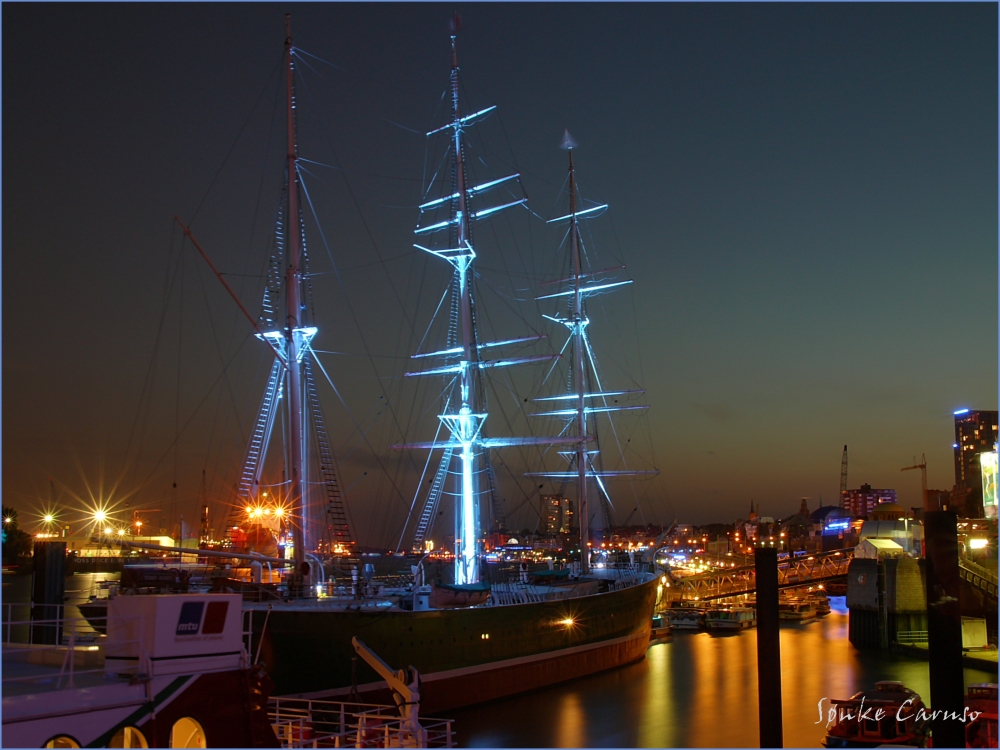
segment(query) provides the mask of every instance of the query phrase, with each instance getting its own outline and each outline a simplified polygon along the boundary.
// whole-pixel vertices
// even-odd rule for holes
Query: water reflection
[[[453,712],[460,745],[468,747],[750,747],[759,746],[756,643],[755,630],[720,636],[704,633],[676,633],[671,642],[651,646],[644,661],[618,670],[486,705]],[[846,697],[883,679],[899,679],[929,700],[928,666],[924,661],[880,651],[857,652],[847,641],[847,613],[841,605],[825,618],[809,623],[783,626],[780,633],[784,746],[789,747],[818,747],[825,734],[824,723],[818,723],[817,703],[822,698]],[[995,681],[995,674],[966,669],[966,683]]]

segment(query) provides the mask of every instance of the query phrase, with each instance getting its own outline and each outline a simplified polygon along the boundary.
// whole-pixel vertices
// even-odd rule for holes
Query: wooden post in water
[[[927,606],[930,694],[930,707],[933,712],[944,711],[962,717],[964,709],[964,679],[962,659],[962,636],[957,531],[956,515],[954,511],[924,511],[924,522],[926,549],[925,574]],[[934,747],[957,748],[965,746],[964,723],[955,719],[937,719],[930,721]]]
[[[758,695],[760,748],[783,748],[778,601],[778,582],[777,549],[760,547],[755,550]]]
[[[61,620],[62,608],[64,602],[66,542],[35,541],[33,555],[32,604],[30,616],[32,621],[51,621],[44,624],[32,624],[32,643],[59,644],[61,637],[61,624],[53,621]]]

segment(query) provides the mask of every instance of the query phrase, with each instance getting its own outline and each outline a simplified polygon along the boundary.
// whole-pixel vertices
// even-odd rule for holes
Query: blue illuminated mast
[[[572,463],[569,471],[545,472],[528,472],[526,476],[577,481],[578,488],[578,514],[580,533],[582,572],[589,572],[589,517],[588,481],[593,479],[601,495],[610,503],[602,478],[656,475],[658,471],[615,470],[611,471],[598,470],[592,462],[599,450],[588,450],[588,443],[594,441],[592,415],[647,409],[645,405],[608,405],[607,398],[615,396],[641,394],[643,390],[603,391],[596,365],[596,360],[587,335],[587,328],[590,322],[585,305],[586,297],[631,284],[632,280],[604,281],[609,274],[624,270],[624,266],[586,272],[583,263],[579,218],[605,211],[609,206],[602,204],[579,210],[573,154],[574,143],[567,132],[563,147],[569,151],[569,214],[551,220],[547,223],[569,222],[568,238],[571,257],[572,277],[545,283],[564,287],[561,291],[538,296],[537,300],[565,298],[567,303],[567,316],[543,316],[566,327],[570,334],[567,344],[572,348],[570,390],[566,395],[533,399],[537,402],[554,401],[568,401],[573,407],[532,414],[538,416],[561,418],[568,421],[563,433],[574,433],[575,450],[560,453]]]
[[[452,361],[442,366],[406,374],[406,376],[442,375],[452,377],[444,395],[444,411],[438,418],[450,434],[449,440],[393,446],[399,448],[444,450],[437,476],[451,475],[455,500],[455,584],[470,584],[480,581],[481,528],[479,475],[489,449],[517,445],[535,445],[570,442],[560,438],[487,438],[483,433],[486,414],[480,370],[555,359],[558,354],[489,360],[480,358],[480,350],[544,338],[533,336],[497,342],[480,343],[477,336],[473,290],[475,252],[472,240],[471,223],[527,201],[523,198],[477,210],[470,205],[472,197],[519,179],[519,173],[472,186],[468,184],[464,147],[464,129],[494,110],[495,105],[463,117],[459,103],[459,71],[456,46],[457,17],[452,26],[451,43],[452,61],[450,85],[451,103],[451,122],[427,134],[447,133],[451,140],[453,176],[451,190],[446,196],[421,204],[421,223],[414,232],[419,236],[448,236],[447,244],[438,247],[415,244],[416,248],[447,261],[455,268],[451,290],[454,295],[452,329],[446,350],[415,354],[413,359],[433,357]],[[444,482],[435,481],[426,502],[424,516],[432,517]],[[444,208],[448,209],[447,219],[425,223],[425,218]],[[454,458],[460,463],[457,472],[448,469]]]

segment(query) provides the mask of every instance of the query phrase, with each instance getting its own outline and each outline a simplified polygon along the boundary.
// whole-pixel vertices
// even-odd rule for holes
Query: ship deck
[[[104,648],[99,646],[77,646],[71,650],[68,646],[11,644],[3,644],[2,657],[2,698],[65,690],[95,687],[126,679],[105,671]]]

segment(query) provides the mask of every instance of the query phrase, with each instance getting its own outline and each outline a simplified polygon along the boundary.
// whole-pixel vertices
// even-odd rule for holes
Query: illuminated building
[[[573,514],[573,505],[571,499],[558,495],[545,495],[540,497],[540,514],[541,524],[540,533],[544,535],[569,534],[572,526]]]
[[[863,484],[860,488],[843,492],[841,503],[841,508],[848,511],[853,518],[867,518],[877,505],[882,502],[896,503],[896,491],[892,489],[874,489],[868,484]]]
[[[955,470],[955,489],[952,495],[952,505],[967,517],[982,517],[983,513],[982,470],[980,462],[980,454],[994,451],[998,435],[998,411],[960,409],[954,413],[955,423],[955,440],[953,446]]]

